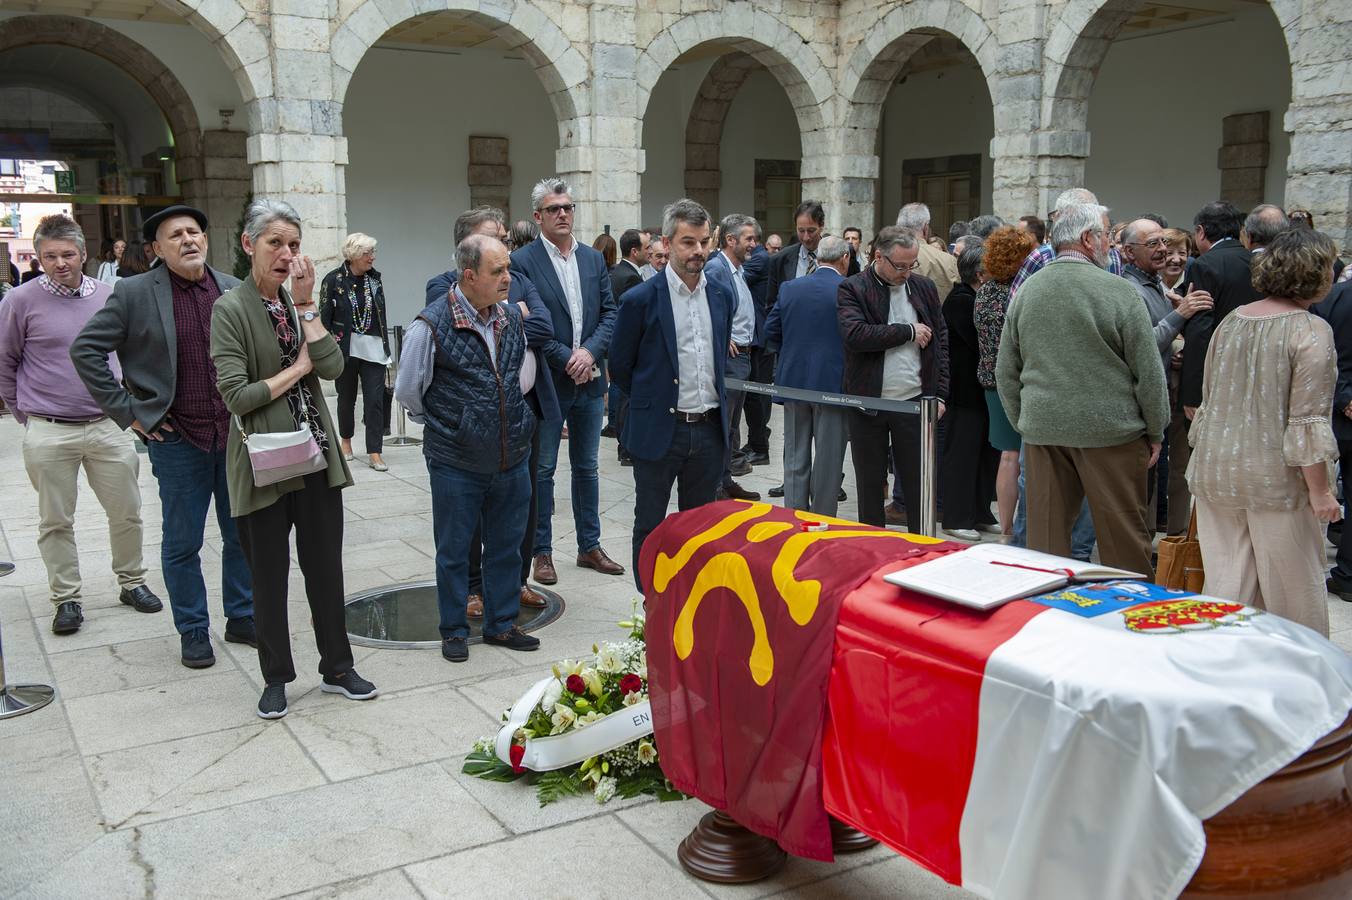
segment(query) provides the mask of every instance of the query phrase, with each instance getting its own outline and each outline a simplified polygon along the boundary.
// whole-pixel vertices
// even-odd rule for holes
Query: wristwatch
[[[312,321],[320,316],[316,310],[308,310],[301,314],[301,319],[307,322]]]

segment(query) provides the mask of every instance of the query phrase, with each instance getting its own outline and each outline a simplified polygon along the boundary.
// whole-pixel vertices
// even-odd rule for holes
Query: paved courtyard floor
[[[83,485],[76,529],[85,581],[85,626],[74,636],[53,636],[45,572],[36,547],[37,501],[22,466],[19,425],[0,418],[0,556],[19,566],[0,586],[5,665],[11,680],[54,684],[58,700],[45,709],[0,725],[0,897],[83,898],[157,897],[550,898],[970,897],[887,849],[877,848],[826,865],[792,858],[777,878],[744,887],[713,886],[688,878],[675,860],[676,845],[708,808],[696,801],[662,804],[644,799],[602,805],[577,797],[540,809],[530,787],[485,782],[460,774],[462,760],[474,738],[493,733],[500,713],[555,660],[586,654],[597,639],[615,636],[636,595],[630,579],[576,568],[565,453],[560,460],[554,554],[568,611],[541,632],[542,652],[521,655],[475,645],[468,664],[450,665],[434,650],[354,649],[358,671],[382,690],[379,699],[361,704],[318,691],[317,661],[299,572],[293,568],[290,612],[298,679],[289,690],[290,715],[265,723],[253,712],[262,686],[254,649],[221,641],[219,540],[210,524],[202,562],[210,591],[217,664],[203,671],[183,668],[169,610],[146,616],[118,604],[102,511]],[[353,463],[356,484],[344,492],[347,592],[434,576],[428,479],[419,447],[390,448],[387,474]],[[603,440],[600,491],[603,545],[613,558],[629,565],[633,477],[616,462],[614,441]],[[152,587],[168,601],[159,572],[160,504],[147,458],[140,456],[146,555]],[[1352,651],[1352,605],[1330,598],[1335,643]],[[763,493],[780,480],[777,421],[772,466],[759,468],[742,483]],[[842,516],[855,515],[851,479]]]

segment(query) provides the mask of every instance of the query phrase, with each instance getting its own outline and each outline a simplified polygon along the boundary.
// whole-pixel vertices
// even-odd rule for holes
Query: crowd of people
[[[1104,563],[1150,576],[1156,531],[1182,535],[1195,517],[1210,593],[1263,607],[1328,634],[1326,590],[1352,601],[1352,535],[1333,531],[1338,563],[1326,574],[1323,539],[1342,517],[1331,463],[1342,458],[1345,497],[1352,464],[1352,297],[1333,244],[1305,212],[1211,202],[1182,230],[1151,214],[1115,223],[1087,189],[1066,190],[1044,219],[982,216],[933,235],[929,208],[912,202],[865,247],[858,227],[827,234],[822,204],[806,200],[795,211],[791,244],[742,212],[718,220],[688,198],[667,205],[661,226],[601,235],[589,246],[572,233],[578,203],[564,179],[544,178],[531,191],[532,220],[511,224],[496,208],[471,208],[454,221],[454,267],[428,278],[424,308],[407,328],[392,389],[390,332],[374,237],[349,234],[340,267],[319,278],[301,247],[303,222],[287,203],[257,199],[246,211],[241,242],[252,268],[243,282],[207,266],[207,219],[199,209],[175,205],[146,219],[141,242],[109,244],[89,276],[84,234],[70,217],[48,216],[33,235],[43,274],[9,291],[0,304],[0,398],[25,428],[22,457],[39,499],[39,548],[47,570],[57,635],[82,627],[82,584],[73,528],[80,467],[106,513],[121,602],[146,614],[164,605],[146,583],[137,458],[125,430],[145,443],[163,507],[162,570],[185,667],[214,664],[200,552],[213,499],[222,546],[223,638],[256,647],[266,686],[257,709],[267,719],[287,714],[286,685],[294,680],[287,607],[292,532],[320,655],[321,688],[361,701],[378,691],[355,671],[343,619],[342,489],[351,483],[356,396],[362,392],[366,465],[379,472],[392,395],[422,427],[430,482],[442,653],[452,663],[468,659],[471,618],[487,645],[528,652],[541,643],[516,625],[520,608],[546,605],[527,580],[555,585],[554,480],[566,437],[577,565],[616,577],[627,571],[602,548],[597,467],[602,438],[615,438],[620,462],[632,470],[635,503],[629,570],[639,590],[642,544],[667,513],[674,486],[682,511],[722,498],[760,500],[735,479],[769,463],[773,403],[783,404],[783,504],[825,516],[840,514],[846,449],[854,469],[855,519],[902,526],[921,515],[919,420],[909,402],[938,397],[942,442],[938,484],[944,533],[973,542],[989,531],[1017,545]],[[336,427],[321,380],[337,382]],[[853,408],[823,400],[852,395]]]

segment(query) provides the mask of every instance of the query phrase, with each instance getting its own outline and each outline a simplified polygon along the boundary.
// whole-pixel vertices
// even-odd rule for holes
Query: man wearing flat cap
[[[209,351],[213,303],[240,282],[236,278],[207,266],[207,218],[201,211],[187,206],[171,206],[147,218],[142,234],[158,258],[150,272],[119,280],[105,307],[94,315],[70,347],[76,371],[102,409],[122,427],[131,427],[146,444],[162,503],[162,572],[182,647],[182,664],[191,668],[211,667],[215,660],[210,640],[207,594],[200,561],[207,512],[213,497],[222,541],[222,600],[226,618],[224,640],[257,646],[253,617],[251,578],[231,516],[226,483],[226,446],[230,417],[216,388],[216,373]],[[114,375],[107,357],[116,352],[122,373],[121,383]]]

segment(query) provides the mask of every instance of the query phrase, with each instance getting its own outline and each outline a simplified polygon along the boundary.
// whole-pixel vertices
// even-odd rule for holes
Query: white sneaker
[[[1000,525],[996,524],[977,524],[976,530],[983,533],[996,534],[1001,534],[1002,532]]]
[[[969,542],[979,542],[981,538],[980,532],[973,529],[946,529],[942,529],[944,534],[959,540]]]

